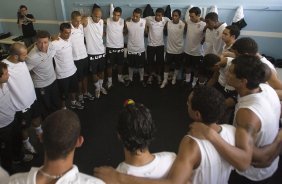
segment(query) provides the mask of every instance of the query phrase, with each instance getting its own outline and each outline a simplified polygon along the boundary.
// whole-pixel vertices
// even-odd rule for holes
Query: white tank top
[[[120,18],[117,22],[113,21],[112,17],[107,19],[106,37],[106,46],[110,48],[124,48],[124,38],[123,34],[124,24],[124,19]]]
[[[215,148],[209,141],[205,140],[198,139],[189,135],[186,136],[188,136],[195,140],[199,147],[201,154],[201,161],[199,166],[194,170],[193,169],[192,178],[192,183],[195,184],[227,184],[231,171],[233,168],[231,164],[230,164],[225,160],[221,157]],[[233,126],[225,124],[219,126],[223,127],[222,128],[220,135],[225,141],[231,145],[235,146],[235,132],[236,130],[234,126]]]
[[[167,26],[167,30],[168,34],[167,39],[167,52],[171,54],[179,54],[183,53],[184,37],[183,39],[184,33],[185,24],[184,22],[180,20],[179,23],[175,24],[171,21],[168,21]]]
[[[185,42],[184,52],[187,54],[194,56],[202,56],[203,54],[203,47],[201,43],[202,39],[203,41],[204,35],[203,30],[206,24],[205,22],[201,21],[197,23],[192,22],[190,19],[187,22],[187,30]]]
[[[221,68],[220,68],[219,72],[220,74],[218,78],[218,83],[226,89],[231,91],[235,90],[235,88],[231,86],[227,85],[226,80],[226,73],[231,65],[232,64],[232,60],[235,58],[227,57],[227,63],[225,67]]]
[[[74,26],[71,24],[72,29],[71,30],[71,34],[69,39],[70,39],[72,46],[72,50],[73,58],[75,61],[83,59],[87,57],[88,56],[87,54],[86,47],[84,41],[84,35],[83,26],[81,24],[77,27],[79,28],[72,27]]]
[[[146,23],[145,19],[143,19],[141,18],[139,22],[127,21],[126,23],[128,31],[128,42],[127,46],[128,52],[137,53],[141,53],[145,51],[144,38],[145,25]]]
[[[103,29],[104,23],[102,19],[97,23],[94,22],[92,18],[93,17],[88,17],[88,23],[86,27],[85,26],[84,31],[86,42],[87,53],[93,55],[105,54],[105,48],[103,44]]]
[[[148,39],[148,45],[151,46],[155,46],[153,47],[159,46],[163,46],[164,44],[164,40],[163,36],[164,36],[163,32],[166,22],[170,20],[166,17],[162,17],[162,20],[158,22],[155,20],[155,16],[148,16],[150,17],[146,17],[146,24],[147,24],[149,28]]]
[[[250,110],[255,113],[260,120],[261,124],[261,128],[256,137],[255,142],[256,147],[260,147],[264,146],[273,142],[278,132],[279,128],[280,111],[281,109],[280,102],[276,92],[267,84],[260,84],[261,92],[254,94],[248,95],[243,97],[239,97],[238,102],[235,109],[235,115],[234,120],[235,120],[237,111],[241,108],[246,108]],[[252,180],[256,181],[265,179],[271,176],[276,170],[278,166],[279,157],[277,157],[268,168],[255,168],[251,166],[244,172],[236,171],[240,174]]]

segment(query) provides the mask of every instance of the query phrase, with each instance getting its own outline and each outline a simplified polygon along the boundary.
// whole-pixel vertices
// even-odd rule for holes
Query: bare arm
[[[207,86],[212,86],[218,81],[219,73],[217,70],[216,72],[214,72],[212,76],[207,83]]]

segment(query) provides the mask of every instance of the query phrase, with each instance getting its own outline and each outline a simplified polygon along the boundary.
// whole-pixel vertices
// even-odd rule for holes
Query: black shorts
[[[185,64],[184,62],[185,67],[189,67],[190,69],[190,67],[195,69],[199,69],[201,67],[203,60],[203,56],[193,56],[185,53]]]
[[[57,79],[60,92],[61,99],[64,100],[68,99],[69,97],[69,93],[76,93],[78,90],[78,82],[77,75],[75,72],[73,75],[63,79]]]
[[[128,52],[127,55],[128,63],[129,67],[134,68],[142,68],[144,67],[145,59],[145,52],[139,53],[134,53]]]
[[[176,69],[177,67],[178,69],[183,61],[183,53],[179,54],[174,54],[166,53],[165,64],[168,65],[175,65]]]
[[[96,75],[97,73],[104,72],[106,65],[106,54],[104,53],[105,54],[93,55],[89,55],[88,58],[89,56],[90,65],[90,69],[92,73],[92,74]]]
[[[119,65],[123,65],[124,61],[124,48],[111,48],[107,47],[106,50],[107,66],[111,66],[116,64]]]
[[[149,65],[152,65],[154,63],[159,64],[163,64],[164,62],[164,46],[147,46],[147,61]],[[156,57],[156,62],[155,59],[155,55]]]
[[[84,78],[88,76],[89,70],[89,60],[87,56],[86,58],[74,61],[75,65],[77,68],[77,76],[79,81],[80,81]]]
[[[225,98],[225,99],[230,98],[231,98],[236,102],[237,102],[237,98],[238,94],[236,90],[227,90],[218,82],[217,81],[214,85],[215,90],[216,89],[221,93],[222,93]]]

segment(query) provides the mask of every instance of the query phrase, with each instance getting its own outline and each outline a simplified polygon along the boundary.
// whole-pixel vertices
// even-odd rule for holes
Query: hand
[[[119,174],[114,168],[107,166],[104,166],[100,167],[94,168],[94,176],[99,178],[105,182],[105,183],[110,184],[116,184],[120,183],[118,181],[118,174]]]
[[[189,130],[188,134],[199,139],[208,139],[208,135],[211,129],[206,125],[204,123],[198,122],[194,122],[189,126]]]

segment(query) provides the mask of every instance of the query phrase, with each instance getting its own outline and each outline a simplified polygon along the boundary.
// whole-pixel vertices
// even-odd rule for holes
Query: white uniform
[[[15,108],[15,111],[23,111],[31,107],[31,106],[34,102],[36,100],[36,96],[33,82],[32,81],[29,71],[25,62],[20,62],[16,64],[15,64],[11,62],[6,59],[5,58],[2,62],[8,64],[8,71],[10,76],[8,80],[7,84],[10,90],[11,98],[13,104]]]
[[[7,171],[5,171],[1,166],[0,168],[0,179],[1,183],[5,184],[9,182],[9,173],[8,175]]]
[[[261,84],[259,85],[261,92],[244,96],[239,98],[235,110],[234,124],[236,127],[235,120],[237,111],[242,108],[246,108],[252,111],[259,119],[261,123],[261,128],[257,135],[254,143],[256,147],[262,147],[273,142],[277,134],[279,129],[279,125],[280,113],[281,107],[279,99],[276,92],[267,84]],[[273,175],[278,166],[279,158],[278,156],[272,163],[269,167],[263,168],[256,168],[251,166],[244,172],[237,172],[240,174],[250,179],[251,180],[256,181],[263,180]]]
[[[33,71],[33,74],[31,75],[35,88],[43,88],[48,86],[53,83],[56,79],[56,76],[53,64],[53,58],[56,52],[56,51],[52,44],[50,43],[48,48],[47,53],[39,51],[37,47],[35,47],[29,52],[26,63],[28,68],[28,69]]]
[[[140,18],[139,22],[127,21],[126,23],[128,31],[128,42],[127,46],[128,52],[135,53],[140,53],[145,52],[144,39],[144,35],[146,20],[141,18]]]
[[[175,24],[171,21],[168,21],[167,24],[167,30],[168,34],[167,39],[167,53],[172,54],[179,54],[183,53],[184,40],[183,35],[184,37],[184,32],[185,24],[183,21],[179,20],[179,23]]]
[[[120,18],[117,22],[112,19],[113,18],[108,18],[107,20],[106,37],[106,47],[113,48],[124,48],[124,38],[123,34],[124,24],[124,19]]]
[[[148,38],[148,45],[151,46],[155,47],[158,46],[163,46],[164,44],[164,36],[163,32],[166,22],[167,22],[170,20],[166,17],[162,17],[162,20],[158,22],[155,20],[155,16],[148,16],[150,17],[146,17],[146,23],[149,29]]]
[[[201,43],[204,37],[204,35],[203,31],[206,24],[206,23],[202,21],[195,23],[193,22],[189,19],[187,22],[187,30],[185,42],[184,52],[187,54],[194,56],[202,56],[203,54],[203,47]]]
[[[232,91],[236,90],[235,89],[234,87],[227,85],[226,80],[226,73],[231,65],[232,64],[232,60],[235,58],[227,57],[227,63],[225,67],[220,68],[219,72],[220,74],[218,78],[218,83],[227,90]]]
[[[276,74],[277,74],[277,72],[273,64],[268,60],[264,57],[263,57],[259,60],[262,62],[266,64],[271,70],[273,72]]]
[[[87,53],[91,55],[97,55],[104,54],[105,52],[105,48],[103,44],[103,31],[104,23],[102,19],[100,19],[98,23],[95,23],[92,18],[93,17],[88,17],[87,22],[88,20],[88,23],[86,27],[84,29],[84,33],[86,41],[86,43]]]
[[[124,162],[120,163],[116,169],[119,172],[127,174],[142,177],[159,179],[157,178],[165,178],[167,175],[176,157],[176,154],[171,152],[160,152],[158,153],[154,153],[153,155],[155,156],[154,160],[147,164],[143,166],[136,166],[130,165]]]
[[[206,30],[205,39],[205,46],[204,51],[205,55],[211,53],[218,55],[222,55],[221,54],[223,50],[224,42],[222,39],[222,34],[224,30],[227,25],[226,23],[223,23],[216,29],[211,30],[209,29]]]
[[[56,52],[55,57],[54,55],[55,64],[55,68],[57,79],[63,79],[71,76],[75,73],[77,69],[74,63],[73,57],[71,53],[72,53],[72,46],[70,41],[68,39],[67,41],[60,38],[59,39],[52,42],[55,48]]]
[[[88,55],[86,49],[86,47],[84,41],[84,35],[83,26],[81,24],[76,28],[71,24],[72,29],[71,30],[71,34],[69,39],[70,39],[72,46],[72,51],[73,59],[76,61],[86,58]]]
[[[66,184],[64,183],[73,184],[103,184],[105,183],[101,180],[92,176],[84,174],[79,172],[77,166],[73,165],[73,168],[66,173],[60,178],[56,181],[56,184]],[[37,174],[41,168],[33,167],[32,167],[30,171],[25,173],[20,173],[12,175],[10,178],[9,184],[36,184],[36,178]]]
[[[197,168],[193,170],[192,179],[192,183],[197,184],[227,184],[232,169],[233,169],[232,165],[222,158],[215,148],[209,141],[205,140],[198,139],[189,135],[187,135],[195,141],[199,147],[201,154],[201,159],[200,164]],[[222,128],[220,135],[225,141],[231,145],[235,146],[235,132],[236,130],[234,126],[233,126],[225,124],[219,126],[223,127]]]
[[[0,128],[2,128],[8,126],[14,120],[15,112],[11,99],[10,92],[6,83],[3,83],[1,88],[1,85],[0,88],[0,123]]]

